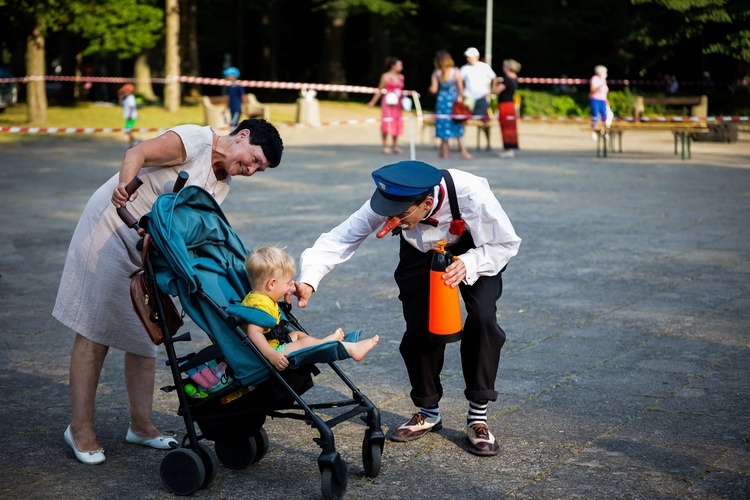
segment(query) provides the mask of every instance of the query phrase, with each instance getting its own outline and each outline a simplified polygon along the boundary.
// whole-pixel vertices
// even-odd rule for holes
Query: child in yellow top
[[[244,263],[254,290],[241,301],[243,305],[255,307],[274,316],[278,325],[281,313],[278,303],[288,293],[295,293],[295,283],[293,279],[296,269],[294,259],[282,249],[272,246],[267,246],[250,253]],[[252,342],[277,370],[282,371],[290,365],[285,355],[297,350],[330,341],[340,341],[354,360],[359,361],[379,342],[379,335],[357,342],[344,342],[344,332],[340,327],[332,334],[322,339],[312,337],[301,331],[289,332],[290,342],[281,344],[277,339],[269,339],[265,336],[272,330],[248,323],[245,327],[245,331]]]

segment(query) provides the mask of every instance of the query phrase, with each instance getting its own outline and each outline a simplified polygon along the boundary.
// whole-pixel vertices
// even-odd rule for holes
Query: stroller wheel
[[[362,453],[363,459],[363,464],[365,471],[365,475],[372,478],[377,477],[381,469],[382,445],[378,443],[372,443],[368,438],[363,441]]]
[[[216,476],[218,469],[218,461],[215,453],[205,442],[199,442],[199,454],[205,469],[205,478],[200,488],[205,488],[209,486]]]
[[[168,490],[178,495],[191,495],[197,491],[203,485],[206,474],[205,467],[201,458],[195,451],[187,448],[178,448],[169,452],[164,458],[161,463],[160,470],[161,481]]]
[[[348,473],[343,474],[341,479],[334,469],[336,466],[328,464],[321,470],[321,489],[324,500],[338,500],[344,498],[348,483]],[[341,465],[346,472],[346,465],[342,458],[340,466]]]
[[[252,438],[242,438],[236,441],[215,441],[215,450],[219,461],[226,467],[232,469],[243,469],[255,460],[257,449],[256,440]]]
[[[259,461],[264,457],[267,452],[269,448],[269,439],[267,433],[263,427],[262,427],[252,436],[255,442],[256,446],[256,451],[255,456],[252,462],[255,463]]]

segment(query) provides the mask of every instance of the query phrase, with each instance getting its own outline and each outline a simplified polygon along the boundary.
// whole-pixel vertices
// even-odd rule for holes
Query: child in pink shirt
[[[595,74],[590,81],[590,96],[591,116],[592,138],[596,138],[595,133],[599,122],[605,123],[608,115],[606,110],[608,102],[607,97],[609,89],[606,82],[607,74],[607,68],[601,65],[595,66]]]

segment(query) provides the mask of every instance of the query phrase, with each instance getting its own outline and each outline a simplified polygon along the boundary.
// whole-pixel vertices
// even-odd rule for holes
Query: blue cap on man
[[[385,166],[374,171],[372,175],[377,188],[373,194],[370,201],[371,207],[377,214],[390,217],[403,213],[416,201],[424,199],[442,179],[442,173],[436,168],[423,162],[408,160]]]

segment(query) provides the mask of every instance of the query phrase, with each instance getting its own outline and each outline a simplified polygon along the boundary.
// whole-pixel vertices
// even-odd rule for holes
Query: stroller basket
[[[137,222],[123,207],[117,211],[128,226],[141,234],[140,246],[146,240],[152,240],[144,252],[144,277],[150,297],[148,314],[136,308],[148,330],[148,322],[157,323],[175,384],[161,389],[178,393],[179,413],[185,421],[186,434],[180,446],[170,451],[161,462],[160,473],[163,485],[175,494],[188,495],[211,484],[216,475],[219,461],[228,468],[241,469],[263,458],[270,444],[263,426],[267,416],[301,420],[317,430],[320,436],[313,440],[322,448],[318,460],[323,498],[342,498],[347,488],[348,467],[335,448],[332,427],[360,416],[366,423],[362,454],[365,476],[374,477],[379,474],[385,437],[381,428],[379,410],[348,378],[334,361],[350,357],[341,342],[330,342],[289,353],[290,367],[282,372],[276,370],[249,339],[241,326],[243,321],[271,328],[276,320],[262,311],[239,305],[250,286],[244,267],[244,260],[249,251],[233,230],[218,204],[208,192],[197,186],[182,187],[187,176],[183,172],[174,192],[162,194],[155,202],[150,213]],[[169,301],[163,301],[169,295],[178,297],[183,310],[211,339],[211,345],[196,353],[178,356],[174,344],[191,341],[190,333],[175,334],[173,325],[167,325]],[[313,386],[312,377],[320,371],[315,363],[327,364],[352,392],[352,399],[311,404],[303,400],[302,395]],[[185,386],[193,381],[187,375],[207,363],[226,363],[226,377],[219,388],[198,399],[188,396]],[[291,306],[282,307],[282,316],[293,329],[305,331],[291,312]],[[339,408],[340,414],[324,421],[315,410]],[[129,193],[136,190],[140,182],[137,178],[128,186]],[[360,331],[347,333],[347,340],[356,341]],[[206,444],[205,440],[214,441],[214,450]]]

